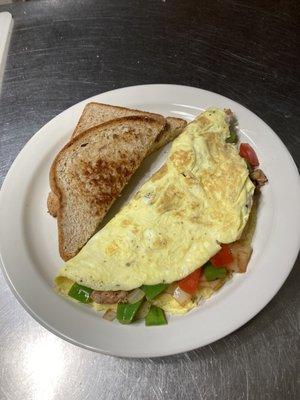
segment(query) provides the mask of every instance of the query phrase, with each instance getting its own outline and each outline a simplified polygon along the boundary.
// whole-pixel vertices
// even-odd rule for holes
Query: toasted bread
[[[175,139],[183,130],[186,127],[187,123],[185,120],[178,118],[171,117],[167,117],[166,120],[167,122],[164,128],[155,140],[147,155],[151,154]]]
[[[153,144],[156,138],[165,125],[165,119],[142,116],[128,116],[104,123],[81,133],[75,137],[59,152],[52,165],[50,172],[50,186],[59,203],[57,217],[60,255],[65,260],[72,258],[94,234],[97,230],[104,216],[138,167]]]
[[[92,102],[86,105],[83,111],[76,127],[71,137],[72,138],[83,132],[90,128],[112,120],[118,118],[129,116],[146,116],[157,119],[162,120],[163,116],[153,113],[132,109],[100,103]]]
[[[48,195],[47,202],[47,207],[49,214],[55,218],[57,217],[58,210],[60,205],[58,197],[52,192],[54,191],[50,191]]]
[[[142,111],[104,104],[92,102],[86,105],[84,109],[77,125],[72,135],[73,138],[83,132],[90,128],[112,120],[116,118],[136,115],[137,116],[146,116],[159,119],[163,118],[161,115]],[[176,138],[186,126],[186,121],[179,118],[168,117],[166,120],[166,125],[157,137],[151,148],[149,150],[147,154],[148,155],[154,152]],[[56,217],[58,212],[59,202],[54,193],[50,191],[47,201],[47,207],[50,214],[54,217]]]

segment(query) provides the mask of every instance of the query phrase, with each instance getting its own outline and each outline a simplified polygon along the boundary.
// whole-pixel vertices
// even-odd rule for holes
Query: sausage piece
[[[267,178],[261,169],[256,169],[250,173],[250,179],[254,182],[256,186],[260,187],[264,185],[264,184],[268,182],[268,180]]]
[[[90,297],[95,303],[102,304],[113,304],[123,302],[125,301],[128,292],[120,290],[118,291],[101,291],[93,290],[90,296]]]

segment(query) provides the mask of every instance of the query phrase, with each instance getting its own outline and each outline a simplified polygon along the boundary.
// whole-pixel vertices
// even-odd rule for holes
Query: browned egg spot
[[[159,200],[156,205],[156,207],[159,213],[162,213],[172,209],[180,208],[184,194],[184,193],[178,191],[174,185],[170,185],[166,190]]]
[[[160,179],[168,172],[168,168],[166,164],[164,165],[154,174],[150,180],[153,182],[154,182]]]
[[[176,167],[180,168],[184,166],[187,166],[192,162],[193,158],[193,151],[179,150],[177,152],[176,150],[170,158],[173,162]]]
[[[207,125],[211,123],[211,120],[205,116],[202,116],[197,119],[197,120],[203,124],[203,125]]]
[[[108,244],[106,248],[106,252],[108,255],[112,255],[116,253],[118,249],[118,245],[114,242],[112,242]]]

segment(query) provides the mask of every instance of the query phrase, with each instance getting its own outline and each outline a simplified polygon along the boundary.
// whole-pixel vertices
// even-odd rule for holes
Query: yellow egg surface
[[[213,108],[206,111],[199,117],[188,125],[181,135],[174,141],[166,162],[141,188],[137,193],[108,224],[91,238],[79,253],[61,268],[58,276],[66,278],[97,290],[130,290],[144,285],[152,285],[160,283],[172,283],[186,276],[205,263],[220,250],[220,243],[230,243],[239,239],[250,213],[254,186],[250,180],[246,163],[239,155],[236,145],[225,143],[230,134],[227,115],[223,110]]]

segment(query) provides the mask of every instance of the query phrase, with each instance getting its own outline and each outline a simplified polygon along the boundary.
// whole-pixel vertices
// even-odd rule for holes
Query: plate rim
[[[255,309],[251,315],[245,318],[242,322],[238,322],[224,334],[219,335],[217,334],[210,340],[200,345],[188,344],[174,352],[173,350],[169,351],[154,353],[150,355],[146,352],[143,354],[140,352],[135,353],[131,351],[130,354],[126,351],[122,354],[94,347],[78,341],[64,334],[51,325],[50,325],[26,303],[11,280],[8,271],[3,258],[2,249],[2,241],[0,235],[0,252],[1,268],[6,281],[10,289],[18,301],[27,312],[39,323],[45,328],[59,337],[73,344],[91,351],[103,353],[104,354],[131,358],[152,357],[156,357],[177,354],[204,346],[226,336],[242,326],[249,321],[262,310],[277,293],[284,283],[292,269],[296,260],[300,243],[299,228],[298,230],[298,248],[290,259],[289,265],[286,269],[284,278],[278,283],[277,288],[270,293],[265,302]],[[4,179],[1,187],[0,196],[0,207],[2,203],[3,193],[9,184],[10,177],[15,171],[18,162],[25,147],[28,148],[34,139],[40,134],[42,130],[47,129],[48,125],[59,119],[63,118],[65,113],[76,107],[78,110],[85,104],[91,101],[95,101],[100,96],[110,94],[117,94],[117,92],[135,89],[154,88],[158,89],[164,87],[180,88],[186,90],[195,90],[201,92],[205,92],[210,95],[215,95],[225,100],[236,104],[253,117],[259,120],[274,136],[289,157],[289,166],[294,169],[294,173],[298,173],[297,167],[290,153],[282,141],[271,128],[263,120],[250,110],[235,101],[220,94],[203,89],[190,86],[166,84],[149,84],[147,85],[139,85],[119,88],[104,92],[81,101],[71,106],[50,120],[35,133],[27,142],[16,157]],[[300,182],[298,179],[298,192],[298,196],[300,192]]]

